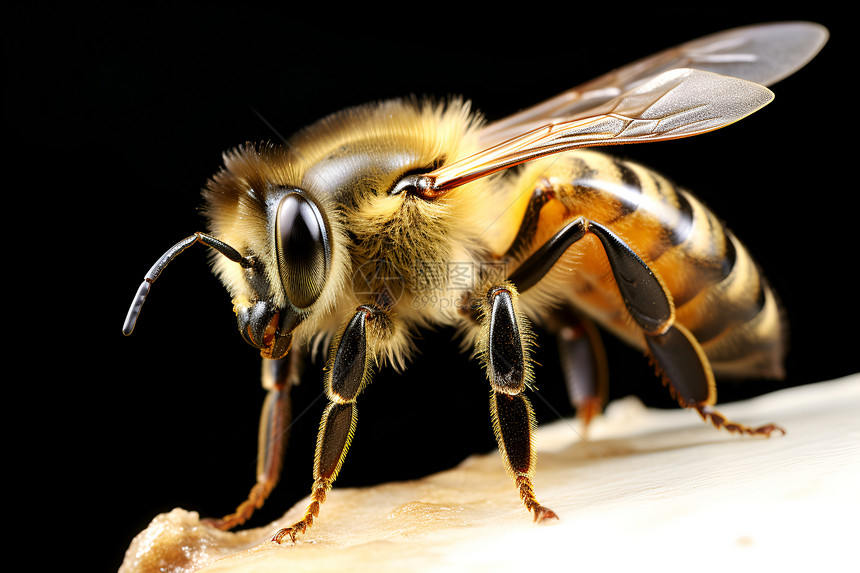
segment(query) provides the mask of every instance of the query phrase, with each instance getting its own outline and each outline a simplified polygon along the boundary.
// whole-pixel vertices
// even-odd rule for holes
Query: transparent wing
[[[672,69],[646,81],[636,87],[589,110],[589,116],[549,121],[543,120],[538,127],[423,176],[423,186],[435,194],[501,170],[541,157],[582,147],[665,140],[691,136],[720,128],[739,120],[764,106],[774,98],[772,92],[758,83],[695,69]]]
[[[563,121],[594,115],[594,109],[656,75],[675,68],[691,68],[739,78],[768,86],[794,73],[814,57],[827,41],[829,31],[821,25],[808,22],[783,22],[737,28],[721,32],[688,42],[625,66],[563,93],[531,108],[485,126],[479,134],[479,145],[488,147],[542,126],[554,120]]]

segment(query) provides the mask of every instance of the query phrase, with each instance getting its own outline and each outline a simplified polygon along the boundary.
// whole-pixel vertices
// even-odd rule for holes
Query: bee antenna
[[[166,266],[178,255],[195,243],[199,242],[218,251],[229,259],[240,264],[244,268],[250,268],[254,264],[252,259],[241,255],[238,251],[226,243],[206,234],[198,232],[191,236],[184,239],[176,244],[163,254],[153,266],[148,271],[133,300],[123,325],[123,333],[126,337],[132,333],[151,285],[159,276]]]

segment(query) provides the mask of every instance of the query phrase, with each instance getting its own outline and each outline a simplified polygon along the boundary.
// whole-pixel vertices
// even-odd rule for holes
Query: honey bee
[[[536,463],[533,409],[526,394],[533,385],[534,323],[558,334],[572,401],[586,423],[603,408],[608,368],[597,327],[642,350],[679,404],[695,410],[714,425],[735,433],[768,436],[783,429],[773,424],[756,427],[730,421],[716,410],[716,377],[782,377],[787,328],[778,300],[744,245],[696,197],[640,165],[582,148],[683,138],[708,132],[742,119],[772,101],[771,85],[805,65],[827,41],[827,30],[817,24],[793,22],[739,28],[692,41],[621,68],[507,118],[487,124],[466,100],[400,99],[346,109],[314,123],[282,144],[250,143],[225,153],[224,165],[203,190],[208,228],[173,245],[149,270],[129,310],[122,332],[131,334],[151,285],[178,254],[198,242],[212,249],[212,268],[231,296],[241,336],[263,356],[262,382],[268,393],[261,416],[257,483],[234,513],[208,522],[224,530],[243,524],[263,503],[278,481],[285,451],[291,388],[308,353],[327,348],[325,390],[328,401],[319,427],[310,504],[300,521],[273,534],[274,542],[294,541],[312,525],[342,465],[356,427],[358,397],[381,366],[404,367],[410,357],[416,332],[424,327],[453,326],[484,367],[489,382],[492,423],[501,454],[524,504],[536,522],[558,517],[537,500],[532,481]]]

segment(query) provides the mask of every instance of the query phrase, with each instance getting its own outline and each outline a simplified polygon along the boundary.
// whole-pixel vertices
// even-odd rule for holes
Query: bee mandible
[[[486,123],[464,100],[401,99],[347,109],[312,124],[282,144],[249,143],[225,153],[224,164],[203,189],[208,228],[177,243],[149,269],[130,309],[122,332],[131,334],[151,285],[174,258],[196,242],[213,249],[213,270],[231,296],[241,336],[263,356],[263,386],[269,391],[262,411],[257,483],[234,513],[209,522],[225,530],[244,523],[263,503],[280,477],[290,405],[289,392],[302,361],[315,348],[328,348],[325,378],[326,405],[318,434],[310,504],[300,521],[274,534],[273,541],[294,540],[313,524],[344,460],[356,426],[358,398],[378,368],[408,362],[415,332],[422,327],[453,326],[483,364],[490,387],[490,409],[499,449],[524,504],[537,522],[558,517],[537,500],[532,481],[535,468],[534,413],[526,394],[534,380],[531,358],[536,323],[558,334],[572,401],[586,422],[603,408],[607,373],[597,325],[644,351],[680,406],[697,410],[706,421],[735,433],[766,436],[783,429],[773,424],[755,427],[728,420],[716,408],[716,376],[782,377],[786,326],[778,301],[745,247],[696,197],[639,165],[582,148],[683,138],[723,128],[771,102],[769,86],[805,65],[826,42],[827,30],[813,23],[790,22],[738,28],[696,40],[631,64],[500,121]]]

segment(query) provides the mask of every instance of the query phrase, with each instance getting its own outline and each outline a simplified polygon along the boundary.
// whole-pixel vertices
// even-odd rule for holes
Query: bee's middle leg
[[[536,461],[534,437],[536,423],[531,405],[524,393],[526,382],[531,375],[528,360],[527,338],[525,318],[516,309],[516,288],[508,281],[489,290],[482,304],[482,333],[478,342],[478,351],[486,367],[491,387],[491,412],[494,430],[498,444],[507,468],[514,478],[521,497],[526,507],[533,514],[535,522],[558,517],[552,510],[541,505],[536,499],[532,482]]]
[[[609,380],[607,357],[598,328],[593,321],[569,307],[562,307],[546,318],[547,325],[552,333],[556,336],[562,373],[568,392],[570,402],[576,410],[576,417],[582,420],[585,432],[594,418],[601,413],[607,400]]]

